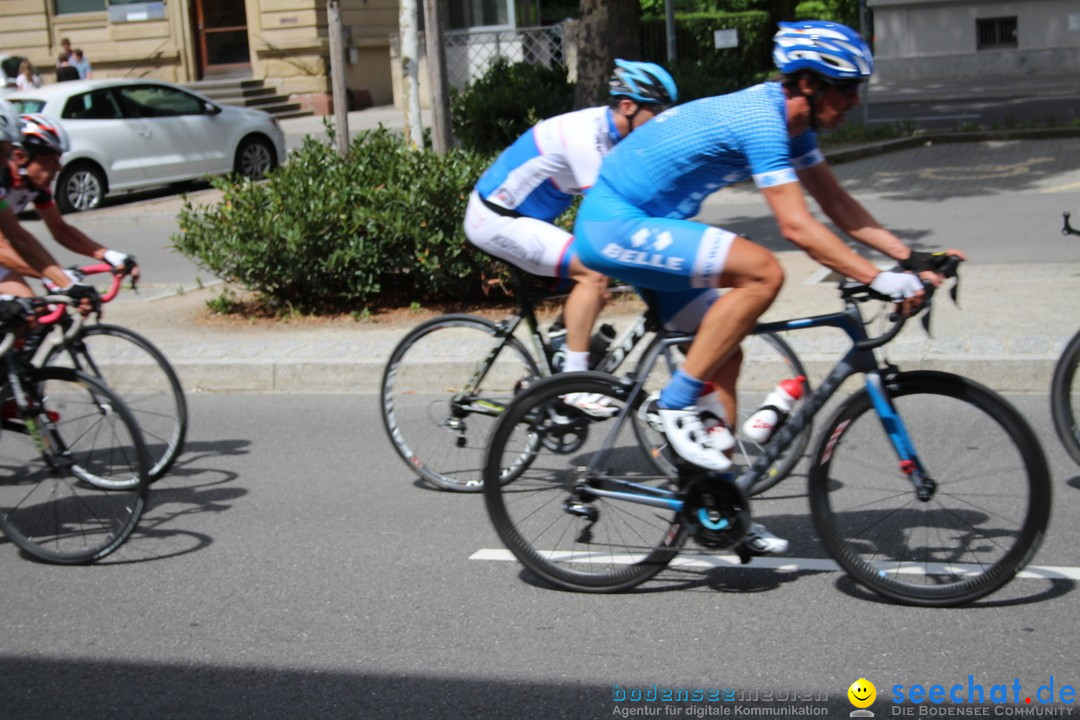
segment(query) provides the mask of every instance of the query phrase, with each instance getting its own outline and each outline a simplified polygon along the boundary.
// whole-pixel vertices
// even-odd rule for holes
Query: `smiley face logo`
[[[864,678],[860,678],[849,687],[848,692],[848,697],[853,706],[861,709],[869,707],[874,701],[876,697],[876,688],[872,683]]]

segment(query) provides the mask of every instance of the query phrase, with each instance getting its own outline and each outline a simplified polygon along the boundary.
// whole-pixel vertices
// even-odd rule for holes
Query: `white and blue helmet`
[[[616,59],[614,71],[609,81],[609,92],[612,97],[626,97],[639,103],[656,104],[667,106],[677,103],[677,90],[675,82],[669,73],[662,67],[654,63]]]
[[[778,23],[781,29],[774,36],[773,60],[776,66],[783,75],[792,75],[802,70],[809,70],[833,81],[860,81],[868,79],[872,75],[874,67],[872,54],[867,44],[857,32],[842,24],[817,20]]]

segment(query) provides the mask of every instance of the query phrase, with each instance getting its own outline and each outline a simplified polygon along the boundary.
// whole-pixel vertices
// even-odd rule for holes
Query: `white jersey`
[[[568,207],[574,196],[581,194],[592,186],[598,176],[603,159],[622,138],[616,129],[612,112],[607,106],[590,108],[561,115],[540,122],[506,149],[478,181],[476,189],[482,199],[523,216],[548,221],[553,220]]]

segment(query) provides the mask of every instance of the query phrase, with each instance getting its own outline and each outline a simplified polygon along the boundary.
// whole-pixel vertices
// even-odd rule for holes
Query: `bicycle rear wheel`
[[[0,528],[18,547],[36,558],[57,564],[82,564],[101,559],[119,547],[134,530],[145,507],[149,480],[147,452],[136,422],[119,397],[98,380],[69,369],[47,368],[29,370],[23,382],[29,409],[25,411],[16,404],[10,384],[0,390],[3,419],[0,428]]]
[[[792,348],[778,335],[765,334],[747,336],[741,344],[743,359],[738,383],[737,416],[732,429],[736,440],[732,458],[737,468],[750,466],[762,453],[765,446],[745,437],[740,430],[742,424],[762,403],[766,395],[783,380],[806,375],[804,367]],[[644,352],[633,376],[649,373],[645,385],[647,393],[659,392],[668,384],[674,372],[681,364],[681,353],[672,346],[664,347],[658,335]],[[808,424],[761,477],[749,488],[748,495],[761,494],[787,477],[804,455],[812,433],[812,424]],[[664,436],[640,418],[635,418],[635,429],[642,445],[661,471],[670,475],[675,475],[675,465],[671,450]],[[796,413],[810,393],[810,382],[806,379],[802,396],[790,412]]]
[[[1076,372],[1080,363],[1080,333],[1077,333],[1066,346],[1055,367],[1050,392],[1052,416],[1056,432],[1063,446],[1075,462],[1080,463],[1080,426],[1078,422],[1076,410],[1080,403],[1080,378]]]
[[[186,400],[180,381],[167,359],[152,343],[136,333],[122,327],[103,324],[85,326],[76,338],[67,344],[52,347],[42,364],[51,367],[71,367],[100,379],[119,395],[132,413],[142,432],[151,458],[150,476],[152,481],[159,479],[169,470],[183,448],[188,422]]]
[[[482,488],[482,474],[485,445],[492,426],[518,390],[540,376],[536,362],[517,338],[500,335],[496,323],[470,315],[446,315],[427,321],[410,332],[393,351],[384,373],[381,388],[381,407],[384,426],[396,452],[423,480],[440,489],[464,492],[479,492]]]
[[[644,506],[622,499],[592,494],[591,489],[655,492],[660,497],[677,498],[676,479],[660,474],[645,454],[634,433],[632,418],[645,395],[628,398],[629,384],[602,373],[584,372],[557,376],[537,382],[517,398],[499,420],[492,434],[484,467],[484,493],[488,513],[501,540],[532,573],[562,589],[589,592],[611,592],[629,589],[655,576],[673,559],[685,541],[685,533],[674,509]],[[562,404],[560,397],[573,392],[598,393],[613,410],[621,411],[630,403],[626,416],[598,418]],[[505,469],[515,467],[528,449],[534,448],[533,461],[507,482]]]
[[[1009,581],[1034,555],[1048,526],[1051,490],[1046,461],[1035,435],[1020,414],[996,393],[965,378],[938,372],[901,373],[889,382],[888,393],[929,477],[937,484],[931,498],[920,502],[866,390],[849,397],[830,421],[815,450],[809,482],[810,503],[817,529],[828,550],[853,579],[883,596],[902,603],[926,606],[950,606],[968,603],[993,592]],[[898,418],[888,420],[890,432],[898,432]]]

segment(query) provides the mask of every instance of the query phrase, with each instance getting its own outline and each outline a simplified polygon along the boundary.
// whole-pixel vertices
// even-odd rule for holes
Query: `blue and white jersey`
[[[561,115],[542,121],[524,134],[502,153],[477,183],[476,190],[483,199],[526,216],[551,222],[569,206],[574,196],[582,194],[594,184],[604,158],[622,138],[615,127],[613,114],[608,107],[594,107]]]
[[[795,171],[822,162],[823,156],[818,148],[816,134],[811,129],[793,138],[788,135],[784,93],[780,83],[766,83],[726,95],[706,98],[671,108],[637,130],[616,148],[604,162],[600,178],[615,194],[653,217],[688,218],[697,215],[704,199],[720,188],[752,178],[759,188],[797,182]]]

